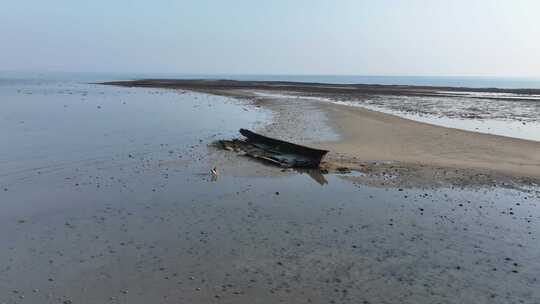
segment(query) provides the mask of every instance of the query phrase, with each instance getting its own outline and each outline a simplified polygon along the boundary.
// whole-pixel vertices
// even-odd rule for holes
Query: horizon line
[[[160,75],[197,76],[250,76],[316,76],[345,77],[349,76],[358,77],[413,77],[456,78],[511,78],[534,79],[540,79],[540,75],[535,76],[513,75],[475,75],[429,74],[349,74],[351,73],[338,74],[328,73],[330,74],[320,73],[315,73],[311,74],[305,73],[233,73],[217,72],[213,73],[201,72],[136,72],[132,71],[126,72],[96,71],[73,71],[51,70],[24,70],[0,69],[0,73],[33,73],[68,74],[119,74]]]

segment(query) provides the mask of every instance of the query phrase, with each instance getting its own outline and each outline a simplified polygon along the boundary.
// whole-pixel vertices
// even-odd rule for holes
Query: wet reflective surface
[[[530,140],[540,141],[540,100],[535,96],[528,100],[515,100],[517,96],[510,97],[506,100],[484,99],[480,96],[474,97],[468,96],[451,98],[445,97],[412,97],[402,96],[396,97],[384,96],[355,101],[343,101],[339,103],[365,107],[369,109],[399,116],[404,118],[436,125],[476,132],[499,135]]]
[[[540,301],[539,191],[537,187],[517,189],[493,188],[371,188],[346,181],[346,175],[318,175],[311,172],[283,171],[208,147],[212,140],[236,136],[239,127],[262,128],[271,115],[266,111],[232,99],[185,92],[107,87],[74,83],[0,86],[0,137],[3,141],[0,156],[0,289],[0,303],[393,303],[536,303]],[[214,180],[208,172],[216,165],[220,174]]]
[[[457,97],[450,98],[446,96],[432,97],[406,96],[394,96],[390,95],[376,96],[367,96],[363,98],[329,98],[313,96],[302,96],[304,102],[311,100],[328,102],[361,107],[376,111],[394,115],[408,119],[445,127],[530,140],[540,141],[540,101],[537,95],[527,95],[526,99],[517,94],[506,94],[511,96],[504,96],[505,99],[482,99],[487,95],[496,93],[469,93],[460,95],[453,92]],[[266,92],[258,92],[259,97],[279,97],[293,100],[295,97],[289,94],[281,94]]]

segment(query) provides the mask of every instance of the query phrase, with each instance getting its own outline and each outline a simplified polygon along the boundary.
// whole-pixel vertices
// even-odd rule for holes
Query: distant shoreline
[[[487,99],[510,100],[529,99],[532,97],[536,97],[540,98],[540,89],[517,89],[495,88],[482,88],[439,86],[405,85],[363,84],[343,84],[308,82],[278,81],[246,81],[219,79],[218,80],[202,79],[141,79],[139,80],[117,81],[105,82],[99,83],[106,85],[114,85],[128,87],[146,87],[180,89],[203,90],[223,90],[240,89],[285,91],[318,94],[335,94],[352,96],[357,95],[396,95],[437,97],[463,97],[462,93],[471,93],[466,97]],[[487,95],[476,96],[472,93],[487,93],[494,94],[491,96]],[[507,96],[512,93],[515,96]]]

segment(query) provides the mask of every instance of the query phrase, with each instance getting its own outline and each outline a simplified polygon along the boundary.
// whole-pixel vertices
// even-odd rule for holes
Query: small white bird
[[[217,177],[219,175],[219,171],[218,171],[217,167],[213,167],[215,168],[211,169],[211,174],[215,177]]]

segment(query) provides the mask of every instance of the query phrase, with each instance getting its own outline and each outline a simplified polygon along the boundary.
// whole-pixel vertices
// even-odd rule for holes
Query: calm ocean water
[[[155,74],[133,73],[129,74],[123,73],[45,73],[11,72],[0,72],[0,84],[15,81],[35,81],[33,82],[56,80],[82,82],[117,80],[124,80],[146,78],[174,78],[185,79],[189,78],[204,79],[222,79],[243,80],[276,81],[312,82],[325,83],[361,84],[406,85],[418,85],[464,87],[485,88],[529,88],[540,89],[540,78],[510,77],[471,77],[437,76],[373,76],[351,75],[244,75],[222,74],[175,74],[169,73]]]

